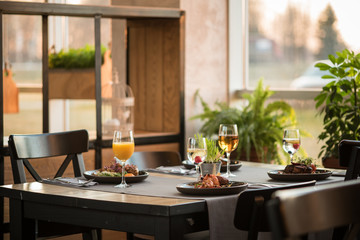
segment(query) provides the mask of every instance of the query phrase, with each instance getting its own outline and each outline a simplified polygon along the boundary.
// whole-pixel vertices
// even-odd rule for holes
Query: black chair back
[[[304,187],[311,186],[315,186],[316,180],[313,181],[296,183],[284,186],[269,188],[255,189],[251,189],[241,193],[238,199],[236,209],[234,220],[234,226],[240,230],[248,231],[248,239],[257,239],[258,232],[270,232],[270,228],[266,212],[265,206],[266,202],[270,200],[272,195],[275,191],[287,189]]]
[[[62,176],[70,162],[72,162],[74,175],[76,177],[82,177],[85,170],[82,152],[88,152],[89,144],[89,138],[87,130],[77,130],[75,131],[71,131],[54,133],[19,135],[10,135],[8,143],[9,147],[14,183],[26,183],[26,175],[24,165],[35,180],[41,182],[42,178],[30,163],[33,159],[48,158],[52,161],[51,157],[61,156],[65,156],[64,160],[54,176],[54,178]],[[34,231],[36,232],[37,237],[49,237],[64,236],[82,233],[83,239],[96,240],[100,234],[100,230],[84,227],[44,221],[37,221]]]
[[[332,229],[341,226],[349,226],[344,238],[337,239],[355,239],[360,229],[360,180],[350,180],[344,182],[320,185],[315,187],[278,191],[274,194],[274,198],[268,202],[267,206],[269,222],[273,233],[273,239],[285,239],[299,237],[303,237],[310,233],[314,233]]]
[[[36,181],[41,181],[42,179],[31,164],[29,160],[34,159],[61,156],[66,156],[62,164],[56,173],[54,178],[62,176],[70,162],[72,162],[75,177],[81,177],[85,169],[82,153],[88,151],[89,145],[89,141],[88,132],[85,130],[78,130],[72,131],[54,133],[19,135],[10,135],[8,144],[9,146],[12,168],[13,171],[14,183],[26,183],[26,176],[24,168],[25,167]]]
[[[150,168],[155,168],[161,166],[175,166],[180,165],[182,164],[181,159],[179,152],[167,152],[164,151],[160,152],[134,152],[134,153],[128,162],[130,164],[138,165],[136,166],[140,169],[138,170],[142,170]]]
[[[347,168],[346,172],[345,181],[353,179],[357,179],[360,173],[360,141],[354,140],[349,140],[343,139],[339,144],[339,159],[340,165]]]

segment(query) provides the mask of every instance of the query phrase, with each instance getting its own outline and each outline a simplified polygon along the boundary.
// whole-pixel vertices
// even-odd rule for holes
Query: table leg
[[[184,221],[182,221],[176,217],[171,217],[173,218],[159,218],[156,222],[155,236],[154,236],[156,240],[170,240],[168,239],[174,240],[178,240],[183,239],[184,235],[184,231],[183,233],[184,226],[182,226],[183,222]]]
[[[10,239],[13,240],[29,239],[28,240],[36,239],[36,227],[35,220],[28,219],[24,219],[23,214],[23,204],[21,200],[17,199],[10,199]]]

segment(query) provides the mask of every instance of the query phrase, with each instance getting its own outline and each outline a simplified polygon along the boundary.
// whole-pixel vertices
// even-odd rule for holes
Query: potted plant
[[[339,167],[338,156],[338,144],[342,139],[359,140],[360,136],[359,124],[360,124],[360,76],[360,54],[355,55],[353,52],[346,49],[341,52],[336,52],[337,56],[329,55],[330,64],[322,63],[318,63],[314,66],[326,72],[321,78],[334,80],[324,86],[318,96],[315,97],[316,104],[319,114],[323,114],[323,130],[317,138],[324,142],[318,157],[322,156],[324,167]]]
[[[62,50],[56,54],[53,47],[49,57],[49,98],[54,99],[95,99],[95,49],[91,46],[87,45],[83,48],[75,49],[70,49],[67,51]],[[107,73],[111,68],[104,67],[105,64],[109,64],[110,52],[105,53],[107,49],[102,45],[101,52],[103,65],[101,69],[102,78],[105,76],[111,76],[111,72]]]
[[[217,141],[209,138],[206,138],[206,144],[207,154],[205,160],[199,165],[200,167],[201,176],[203,176],[207,174],[211,174],[218,175],[220,172],[221,164],[221,160],[219,159],[223,156],[224,152],[218,148],[217,143]],[[202,138],[202,135],[198,135],[196,136],[201,136]]]
[[[242,109],[228,106],[228,104],[216,102],[215,109],[211,110],[208,104],[199,96],[204,112],[191,118],[192,119],[202,119],[204,122],[200,130],[205,136],[210,137],[218,134],[219,125],[222,123],[227,123],[238,124],[239,144],[235,153],[249,161],[254,161],[269,162],[273,161],[282,165],[284,161],[280,156],[278,150],[278,146],[282,145],[282,137],[284,128],[295,126],[296,122],[295,112],[290,105],[283,101],[276,101],[266,104],[266,102],[274,92],[270,91],[268,87],[264,88],[261,78],[252,94],[243,94],[243,98],[249,103]]]

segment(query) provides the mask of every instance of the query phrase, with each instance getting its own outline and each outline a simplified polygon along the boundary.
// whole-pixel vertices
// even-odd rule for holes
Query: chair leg
[[[98,230],[94,230],[96,229],[88,231],[87,232],[83,232],[82,235],[83,240],[99,240],[98,235]]]
[[[335,240],[339,239],[343,239],[346,234],[347,230],[348,230],[348,226],[344,226],[346,227],[339,227],[335,228],[333,234],[333,238],[331,239]]]
[[[127,236],[127,240],[134,240],[134,233],[127,232],[126,234]]]
[[[97,234],[97,238],[98,240],[102,240],[102,229],[98,229],[96,230]]]
[[[357,224],[352,224],[349,229],[349,230],[344,238],[345,239],[359,239],[360,223],[355,223]]]

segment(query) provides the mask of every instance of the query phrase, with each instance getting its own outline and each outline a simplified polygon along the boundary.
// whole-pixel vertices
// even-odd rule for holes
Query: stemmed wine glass
[[[284,151],[290,154],[290,158],[292,162],[293,156],[299,149],[301,143],[300,138],[300,134],[298,129],[286,129],[284,130],[283,141],[283,147]]]
[[[200,181],[199,166],[200,163],[204,161],[207,155],[206,141],[205,138],[199,138],[189,137],[187,141],[187,154],[188,158],[195,166],[197,177],[197,181]]]
[[[220,124],[219,131],[219,140],[218,140],[220,148],[226,152],[227,164],[227,172],[223,176],[227,177],[231,177],[236,176],[230,172],[230,153],[236,149],[238,145],[239,140],[238,135],[237,125],[235,124]]]
[[[122,182],[114,187],[123,188],[129,187],[129,186],[126,182],[124,177],[125,167],[125,163],[132,155],[134,151],[134,139],[132,130],[127,130],[119,131],[115,130],[114,133],[112,148],[115,156],[115,160],[117,163],[121,162],[122,168]]]

